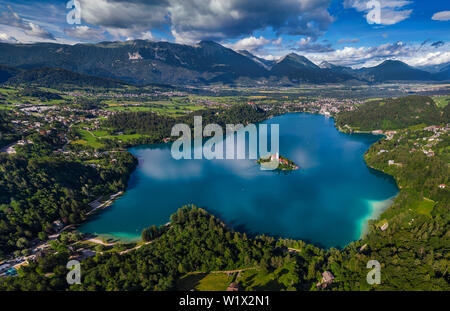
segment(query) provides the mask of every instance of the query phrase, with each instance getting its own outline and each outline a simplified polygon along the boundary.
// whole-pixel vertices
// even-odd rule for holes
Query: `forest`
[[[19,271],[19,277],[0,278],[0,290],[177,290],[177,280],[189,273],[249,268],[257,268],[263,275],[273,275],[281,271],[284,276],[275,278],[278,288],[286,290],[316,290],[323,271],[331,271],[336,280],[324,290],[450,290],[449,281],[449,189],[438,185],[449,184],[449,138],[445,128],[448,106],[439,111],[429,97],[406,97],[375,104],[369,110],[364,105],[353,111],[338,115],[337,124],[368,130],[396,128],[397,132],[391,139],[382,139],[372,145],[364,156],[368,166],[391,175],[395,178],[400,190],[392,205],[376,220],[370,221],[367,236],[340,249],[321,249],[304,241],[274,238],[265,236],[248,237],[245,233],[237,232],[203,209],[186,205],[172,215],[170,224],[159,228],[151,226],[143,230],[142,237],[147,244],[131,252],[100,252],[82,261],[83,280],[81,285],[69,286],[65,280],[67,259],[73,254],[67,241],[59,241],[56,252],[45,254]],[[36,144],[23,146],[15,157],[0,156],[0,201],[0,245],[3,255],[11,251],[20,252],[37,237],[44,239],[51,231],[51,222],[60,218],[66,223],[79,222],[85,215],[85,204],[101,193],[109,193],[124,189],[136,160],[127,152],[117,153],[118,164],[111,164],[106,156],[99,167],[88,166],[75,159],[63,159],[49,152],[61,144],[56,136],[45,137],[31,136]],[[118,113],[104,123],[116,131],[151,134],[156,139],[168,138],[172,124],[176,121],[191,124],[194,113],[177,119],[150,113]],[[204,123],[214,122],[219,124],[257,122],[267,117],[265,112],[249,105],[236,106],[227,110],[207,110],[195,113],[204,116]],[[381,285],[369,285],[366,280],[368,270],[366,265],[372,259],[381,263]],[[437,125],[441,134],[432,146],[426,146],[434,132],[424,129],[429,124]],[[409,103],[413,107],[405,109],[402,117],[392,112]],[[376,119],[365,123],[360,119],[367,112]],[[425,155],[423,148],[433,149],[433,156]]]
[[[371,167],[394,176],[400,191],[393,204],[381,215],[379,220],[369,222],[369,234],[361,241],[353,242],[341,251],[333,250],[328,251],[328,266],[341,281],[337,289],[347,290],[368,289],[368,283],[359,281],[367,272],[363,265],[370,259],[376,259],[381,263],[382,283],[376,288],[383,290],[449,290],[449,248],[450,194],[448,187],[440,188],[441,184],[448,185],[450,173],[448,162],[450,157],[449,134],[444,129],[449,121],[448,114],[449,109],[448,105],[440,112],[429,97],[410,96],[393,100],[387,100],[383,106],[378,103],[368,103],[369,107],[362,106],[358,110],[339,115],[337,123],[341,125],[347,124],[354,128],[369,130],[384,129],[397,129],[397,133],[390,139],[383,139],[372,145],[365,155],[366,162]],[[436,145],[431,145],[437,135],[423,127],[430,124],[441,125]],[[422,151],[433,148],[433,154],[427,155]],[[381,224],[389,224],[385,231],[380,230]],[[401,115],[394,112],[403,107]],[[374,119],[364,116],[366,113]],[[394,165],[390,165],[388,161],[393,161]]]
[[[448,188],[442,189],[437,186],[441,184],[448,184],[450,174],[450,170],[442,154],[438,154],[433,157],[427,157],[422,151],[410,152],[413,145],[410,139],[416,135],[415,130],[409,129],[404,131],[397,137],[404,136],[398,141],[382,140],[371,147],[365,157],[368,164],[377,169],[382,170],[394,176],[400,188],[400,192],[394,200],[394,204],[385,211],[378,220],[369,222],[370,229],[368,235],[361,241],[353,242],[341,251],[332,250],[328,252],[329,267],[342,282],[338,285],[338,289],[348,290],[369,289],[369,284],[360,281],[367,272],[364,265],[370,260],[375,259],[381,263],[382,283],[377,288],[383,290],[449,290],[449,248],[450,194]],[[402,166],[388,166],[388,159],[393,159]],[[384,223],[388,223],[388,228],[384,232],[379,228]],[[379,154],[380,149],[390,151]]]
[[[43,256],[35,263],[23,268],[24,277],[6,278],[0,282],[0,290],[89,290],[176,290],[176,280],[187,272],[225,270],[258,266],[267,273],[283,267],[289,267],[285,272],[285,279],[289,280],[284,286],[286,290],[307,289],[313,288],[324,259],[324,252],[314,246],[303,244],[302,252],[293,255],[287,251],[286,241],[263,236],[250,238],[244,233],[235,232],[219,220],[202,209],[192,206],[185,206],[172,215],[170,225],[165,233],[148,244],[135,251],[121,255],[117,253],[98,255],[82,261],[83,284],[68,286],[65,280],[67,270],[65,266],[70,253],[62,247],[56,255]]]
[[[240,124],[257,123],[266,119],[268,115],[262,109],[245,104],[236,104],[229,108],[213,108],[200,110],[178,117],[171,117],[151,112],[121,112],[114,115],[104,122],[104,126],[112,128],[116,131],[131,134],[137,133],[149,135],[160,140],[165,137],[170,137],[171,130],[174,125],[178,123],[184,123],[193,128],[194,116],[202,116],[203,120],[203,124],[216,123],[223,127],[227,124]]]
[[[88,203],[100,195],[106,193],[114,193],[125,189],[129,175],[136,165],[136,159],[129,153],[117,153],[115,164],[98,168],[87,165],[76,159],[67,160],[50,152],[48,148],[49,142],[41,136],[41,141],[35,136],[33,144],[22,146],[15,156],[0,155],[0,259],[13,251],[18,255],[23,249],[26,255],[27,249],[36,238],[43,240],[52,232],[52,222],[61,219],[65,225],[78,223],[84,219]]]
[[[431,98],[426,96],[419,96],[415,95],[391,99],[384,99],[369,102],[361,106],[355,111],[344,112],[339,114],[336,120],[336,125],[342,127],[346,125],[351,125],[353,129],[362,131],[379,130],[392,130],[404,128],[410,126],[421,124],[431,125],[443,122],[449,123],[448,112],[443,115],[439,109]]]
[[[18,137],[18,135],[15,130],[11,125],[11,121],[12,117],[7,111],[0,110],[0,148],[1,148],[16,140]]]

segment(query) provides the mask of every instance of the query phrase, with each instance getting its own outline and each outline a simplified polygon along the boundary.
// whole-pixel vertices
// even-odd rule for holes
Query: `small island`
[[[257,163],[260,164],[263,169],[272,170],[290,171],[299,169],[299,168],[293,161],[286,158],[281,155],[280,156],[278,152],[274,155],[269,156],[265,157],[262,157],[257,160]]]

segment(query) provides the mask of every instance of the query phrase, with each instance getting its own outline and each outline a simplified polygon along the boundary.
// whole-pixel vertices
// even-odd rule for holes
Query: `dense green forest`
[[[88,88],[114,88],[127,86],[124,82],[106,78],[82,74],[60,68],[50,68],[46,67],[27,69],[7,67],[0,65],[0,83],[5,83],[5,85],[36,85],[42,87],[56,88],[63,89],[67,87]]]
[[[22,70],[19,73],[8,79],[7,84],[16,85],[21,85],[25,84],[30,85],[38,85],[43,87],[58,88],[64,87],[69,85],[73,85],[82,88],[86,87],[105,88],[114,88],[124,86],[125,84],[116,80],[80,74],[59,68],[34,68],[36,69]]]
[[[11,125],[12,115],[5,111],[0,110],[0,148],[1,148],[16,140],[18,137],[18,135],[15,130]]]
[[[341,251],[329,251],[328,266],[342,282],[337,283],[340,289],[353,289],[368,288],[367,283],[359,281],[366,272],[364,265],[371,259],[377,259],[382,265],[382,283],[377,288],[385,290],[450,290],[449,259],[450,238],[449,234],[450,208],[450,194],[448,187],[440,188],[441,184],[448,185],[450,173],[449,162],[450,157],[449,134],[443,129],[448,121],[448,105],[440,112],[429,97],[411,96],[394,100],[386,100],[384,105],[378,102],[366,104],[353,112],[348,112],[338,116],[337,123],[341,125],[347,124],[353,128],[369,130],[382,129],[399,129],[392,139],[383,139],[372,145],[364,156],[369,166],[394,176],[400,189],[400,193],[395,199],[393,205],[385,211],[377,221],[370,221],[368,234],[362,241],[354,242]],[[425,124],[443,125],[437,133],[424,129]],[[422,149],[432,149],[435,154],[427,156]],[[387,223],[388,227],[385,231],[381,231],[380,226]],[[395,111],[403,107],[400,115]],[[389,161],[395,162],[389,166]],[[366,244],[363,250],[359,249]]]
[[[38,88],[28,87],[25,88],[24,87],[20,93],[21,96],[31,97],[39,99],[40,101],[59,100],[63,99],[61,96],[52,92],[44,91]]]
[[[101,166],[91,166],[84,163],[75,155],[68,159],[55,154],[56,149],[63,147],[64,143],[59,132],[54,130],[45,135],[37,133],[29,135],[25,138],[33,143],[15,147],[17,154],[13,156],[0,155],[0,169],[3,173],[0,177],[0,259],[13,251],[26,250],[35,238],[47,236],[52,230],[51,222],[61,218],[65,224],[78,223],[83,220],[87,211],[87,204],[98,196],[107,193],[114,193],[125,189],[128,177],[136,164],[135,158],[129,152],[120,152],[114,153],[115,164],[110,163],[110,155],[105,156]],[[180,118],[171,118],[152,113],[118,113],[105,123],[118,131],[146,133],[152,133],[145,138],[146,142],[161,142],[164,137],[170,136],[170,129],[176,123],[184,122],[193,124],[193,114]],[[243,105],[224,110],[206,110],[194,113],[197,115],[203,115],[206,122],[219,122],[219,124],[261,121],[266,114],[257,109]],[[15,130],[10,126],[11,115],[6,113],[0,114],[4,145],[19,137],[7,135]],[[49,99],[58,99],[54,94],[35,89],[25,88],[21,95]],[[106,142],[108,147],[118,147],[117,143],[110,140]],[[82,100],[78,105],[86,105]],[[83,146],[79,151],[87,149]],[[76,147],[70,146],[76,151]],[[136,140],[131,143],[140,142]]]
[[[319,269],[323,261],[324,251],[305,243],[301,253],[293,254],[287,252],[286,244],[294,243],[263,236],[249,239],[245,234],[232,231],[219,220],[204,210],[189,205],[180,209],[171,216],[171,223],[166,233],[152,242],[135,251],[120,255],[116,253],[111,254],[97,255],[82,262],[83,280],[82,285],[71,285],[70,290],[176,290],[176,279],[187,272],[237,269],[259,266],[268,273],[276,269],[286,267],[284,278],[289,280],[285,289],[311,289],[319,274]],[[26,277],[8,278],[0,282],[0,290],[60,290],[69,289],[65,279],[67,271],[65,267],[70,252],[61,247],[57,255],[42,256],[38,261],[24,268],[22,273]]]
[[[131,154],[123,152],[115,154],[115,162],[111,163],[109,157],[105,161],[105,165],[100,167],[93,167],[82,163],[76,159],[68,159],[57,156],[52,153],[52,146],[49,142],[50,138],[37,135],[33,139],[33,143],[21,147],[15,156],[0,155],[0,258],[13,251],[18,251],[28,248],[32,240],[39,236],[44,239],[52,230],[51,222],[61,218],[64,224],[79,223],[84,218],[88,203],[99,195],[124,190],[130,173],[136,164],[135,159]],[[39,141],[37,137],[42,137]]]
[[[261,122],[267,118],[268,114],[262,109],[245,104],[236,104],[229,108],[213,108],[200,110],[176,117],[167,116],[152,112],[120,112],[112,116],[103,122],[103,126],[111,130],[116,133],[133,134],[137,133],[143,135],[120,145],[125,146],[129,146],[148,143],[161,143],[164,138],[171,138],[171,128],[176,124],[183,123],[188,125],[193,129],[194,121],[194,116],[202,116],[202,120],[203,126],[211,123],[215,123],[225,128],[226,124],[245,124]],[[113,146],[115,142],[107,142],[109,146]]]
[[[5,82],[19,72],[19,69],[9,67],[2,65],[0,65],[0,83],[4,83]]]
[[[390,139],[381,139],[366,152],[365,159],[369,166],[394,176],[400,189],[393,205],[382,214],[379,220],[369,222],[368,234],[362,239],[351,243],[342,249],[323,250],[302,241],[275,239],[271,237],[249,237],[230,228],[204,210],[191,206],[182,208],[172,215],[170,225],[159,228],[152,226],[142,231],[142,239],[148,243],[138,249],[123,253],[112,251],[98,254],[82,261],[82,284],[69,286],[65,279],[67,271],[65,266],[72,252],[67,242],[59,241],[57,252],[45,254],[19,271],[19,277],[0,278],[0,290],[177,290],[177,281],[189,272],[227,270],[257,267],[265,276],[281,271],[283,276],[274,280],[278,288],[289,290],[315,290],[324,270],[332,271],[335,281],[325,290],[449,290],[449,245],[450,195],[448,187],[440,188],[441,184],[449,184],[450,169],[448,165],[450,157],[449,136],[443,125],[448,122],[449,106],[439,110],[429,97],[414,96],[363,105],[354,111],[338,115],[336,124],[362,130],[396,129],[397,133]],[[55,136],[42,137],[31,135],[35,144],[22,146],[15,157],[0,156],[0,193],[5,195],[0,196],[0,245],[4,253],[25,248],[36,234],[43,238],[52,230],[46,230],[53,220],[62,218],[68,223],[77,222],[85,216],[85,204],[100,194],[122,190],[136,161],[127,151],[117,154],[118,163],[111,164],[109,155],[101,158],[99,167],[88,166],[75,159],[63,159],[50,152],[62,144]],[[249,105],[236,105],[231,108],[204,110],[176,118],[149,113],[117,113],[103,124],[116,131],[146,134],[156,141],[169,136],[173,122],[192,124],[194,115],[202,115],[204,124],[212,122],[219,124],[257,122],[267,118],[266,112]],[[369,260],[378,260],[381,265],[381,285],[369,285],[366,280],[368,270],[366,266]],[[424,129],[428,124],[441,125],[435,132]],[[374,120],[362,121],[364,113],[368,113]],[[423,153],[424,148],[433,150],[433,156]],[[401,117],[393,112],[404,107]],[[387,224],[385,231],[380,228]]]
[[[418,124],[438,124],[444,121],[440,111],[434,102],[430,97],[422,96],[409,96],[393,99],[386,99],[369,102],[361,106],[355,111],[344,112],[339,114],[336,120],[337,126],[343,127],[346,125],[351,125],[353,129],[365,131],[374,130],[392,130],[399,129]],[[448,117],[445,122],[450,122]]]
[[[178,123],[184,123],[193,128],[194,116],[202,116],[203,124],[216,123],[223,127],[227,124],[240,124],[257,123],[262,121],[268,117],[267,113],[257,107],[254,107],[247,104],[236,104],[229,108],[219,108],[199,110],[179,117],[170,117],[151,112],[121,112],[114,115],[105,121],[104,125],[118,131],[131,134],[133,133],[150,134],[154,137],[169,137],[173,126]]]
[[[432,157],[427,157],[421,150],[410,152],[413,147],[414,138],[421,137],[414,129],[406,129],[393,139],[403,136],[400,140],[383,140],[373,145],[367,153],[365,158],[369,165],[377,169],[382,170],[394,176],[400,188],[400,192],[394,201],[393,205],[381,215],[380,220],[370,222],[370,231],[363,241],[354,242],[340,252],[330,250],[328,259],[330,269],[343,281],[339,285],[339,289],[353,289],[368,288],[367,283],[359,281],[367,272],[363,265],[372,259],[378,260],[382,266],[382,283],[377,287],[384,290],[450,290],[449,283],[450,279],[448,274],[450,238],[449,234],[450,208],[450,194],[448,188],[442,189],[437,185],[449,183],[450,170],[444,154],[440,153]],[[388,228],[383,232],[380,228],[380,224],[388,223]],[[387,164],[392,159],[401,166]],[[368,244],[363,251],[359,251],[363,244]],[[378,153],[382,150],[388,150],[388,152]],[[445,152],[449,153],[447,141],[447,148]]]

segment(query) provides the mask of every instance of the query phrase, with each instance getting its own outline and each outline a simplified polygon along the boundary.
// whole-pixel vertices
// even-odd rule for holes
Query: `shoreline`
[[[374,200],[367,200],[367,204],[370,204],[371,212],[366,216],[361,219],[359,240],[363,239],[367,235],[369,231],[369,220],[379,220],[381,215],[387,210],[394,204],[396,199],[400,193],[401,189],[398,184],[395,176],[389,174],[383,171],[373,167],[367,162],[366,155],[367,152],[374,144],[387,136],[384,132],[380,130],[383,133],[373,133],[379,130],[366,131],[355,130],[350,127],[346,128],[350,131],[347,131],[336,125],[336,122],[333,117],[335,128],[340,132],[346,134],[368,134],[376,136],[384,136],[376,141],[371,145],[369,147],[363,155],[364,161],[367,167],[392,177],[395,182],[398,189],[398,193],[394,196],[386,199],[378,201]]]
[[[99,205],[95,207],[86,213],[86,219],[79,223],[69,224],[63,227],[63,228],[56,233],[59,234],[68,230],[72,229],[76,229],[76,230],[85,223],[89,221],[92,215],[101,211],[105,210],[106,208],[111,206],[114,202],[116,200],[122,196],[125,192],[125,190],[123,190],[109,196],[109,199],[108,199]],[[99,198],[87,204],[90,206],[95,202],[99,203]],[[91,234],[96,236],[101,237],[99,234],[93,233],[84,233],[80,231],[81,233],[86,234]]]
[[[100,205],[96,206],[85,215],[88,216],[89,216],[94,213],[98,210],[102,210],[112,205],[113,202],[117,199],[124,194],[125,191],[120,191],[115,194],[111,195],[110,195],[109,199],[108,199],[102,203]],[[91,203],[92,204],[95,204],[100,203],[98,198],[95,200],[87,204],[92,207]]]
[[[370,206],[371,210],[369,214],[360,220],[359,228],[359,237],[345,245],[344,248],[348,245],[361,239],[368,233],[369,225],[369,220],[378,220],[382,213],[384,212],[394,204],[397,197],[401,190],[398,186],[394,176],[388,174],[382,171],[372,167],[368,164],[364,152],[363,157],[364,161],[367,167],[371,168],[392,177],[396,183],[399,192],[394,196],[380,201],[374,201],[368,200],[367,202]],[[333,125],[337,130],[339,132],[347,134],[370,134],[376,136],[380,136],[387,137],[383,134],[374,134],[373,131],[353,131],[349,132],[345,131],[336,125],[335,116],[326,116],[319,113],[305,112],[287,112],[279,115],[269,117],[259,123],[263,122],[278,116],[282,116],[288,114],[295,114],[302,113],[319,115],[333,119]],[[141,241],[140,236],[135,238],[124,238],[123,236],[110,233],[106,234],[90,233],[101,238],[108,237],[124,243],[131,242],[137,242]],[[126,151],[130,153],[129,149],[148,145],[152,146],[166,144],[163,142],[158,143],[134,145],[127,147]],[[111,206],[117,198],[123,195],[126,191],[126,188],[121,194],[112,200],[112,202],[106,206],[99,209],[103,210],[107,207]],[[380,207],[378,204],[387,202],[390,204],[382,204]],[[368,149],[374,144],[380,140],[376,140]],[[90,219],[86,219],[83,223],[88,222]],[[136,165],[132,173],[137,169]],[[79,224],[75,227],[77,228],[82,224]],[[312,241],[308,243],[315,245]],[[90,213],[94,212],[93,209]]]
[[[363,239],[369,231],[369,220],[379,220],[380,216],[388,209],[394,204],[394,201],[398,194],[394,196],[385,200],[367,200],[366,203],[371,208],[371,212],[366,216],[361,219],[360,226],[360,232],[359,239]]]

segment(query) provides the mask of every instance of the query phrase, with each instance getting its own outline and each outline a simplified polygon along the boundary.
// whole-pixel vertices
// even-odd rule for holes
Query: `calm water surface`
[[[280,153],[295,162],[302,169],[286,174],[261,170],[254,160],[175,160],[171,157],[170,145],[148,145],[131,148],[130,152],[139,159],[139,165],[131,177],[127,191],[110,207],[80,227],[81,231],[130,240],[139,238],[142,229],[151,225],[163,225],[169,221],[169,216],[182,206],[191,203],[204,208],[238,230],[253,234],[265,234],[306,240],[325,247],[342,247],[361,236],[368,219],[375,216],[390,204],[398,189],[392,177],[369,168],[364,162],[363,153],[381,137],[368,134],[346,134],[338,132],[334,125],[334,120],[320,115],[300,113],[280,116],[264,122],[280,124]]]

